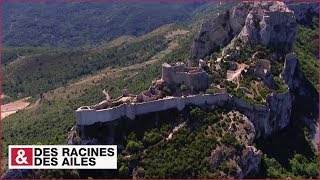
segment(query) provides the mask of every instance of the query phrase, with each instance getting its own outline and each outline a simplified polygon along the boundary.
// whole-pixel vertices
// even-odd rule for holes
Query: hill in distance
[[[184,22],[193,18],[194,14],[199,15],[199,9],[206,9],[206,13],[210,13],[215,8],[221,4],[217,2],[208,3],[200,2],[176,3],[153,2],[133,3],[112,3],[90,2],[80,2],[68,3],[64,2],[44,3],[37,3],[33,2],[25,3],[7,3],[3,3],[3,43],[7,46],[46,46],[75,47],[96,44],[103,42],[108,42],[120,36],[125,35],[139,36],[147,33],[163,25],[171,23]]]

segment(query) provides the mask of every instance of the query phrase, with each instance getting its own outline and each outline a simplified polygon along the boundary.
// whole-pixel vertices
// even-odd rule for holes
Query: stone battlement
[[[147,114],[152,112],[156,112],[171,109],[176,108],[181,111],[185,108],[186,105],[195,105],[199,106],[206,105],[221,104],[228,101],[230,97],[228,93],[222,93],[220,94],[213,94],[196,95],[184,97],[168,97],[164,99],[160,99],[152,101],[139,103],[124,104],[106,109],[99,109],[101,110],[80,108],[76,110],[76,115],[77,125],[91,125],[97,122],[109,122],[114,121],[122,117],[126,117],[130,119],[134,119],[138,115]]]

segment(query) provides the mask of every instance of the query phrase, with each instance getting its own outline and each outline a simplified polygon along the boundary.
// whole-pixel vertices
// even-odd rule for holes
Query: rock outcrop
[[[295,40],[297,29],[297,25],[295,17],[293,11],[289,10],[287,6],[282,2],[264,2],[260,3],[254,3],[253,9],[251,11],[248,15],[244,27],[240,33],[238,37],[244,42],[253,41],[258,44],[276,48],[278,50],[284,50],[285,53],[292,51]]]
[[[252,3],[246,2],[248,3],[241,3],[229,12],[224,13],[212,19],[205,21],[202,25],[198,35],[195,39],[192,46],[190,54],[191,60],[192,62],[196,62],[197,60],[213,53],[226,45],[231,41],[230,45],[224,48],[223,54],[226,54],[227,49],[233,49],[234,40],[232,39],[240,38],[242,42],[246,43],[250,41],[267,46],[272,47],[284,53],[287,53],[292,51],[297,30],[297,24],[295,14],[282,2],[258,2]],[[315,4],[303,5],[291,4],[292,9],[299,9],[299,19],[306,16],[309,11],[315,12]]]
[[[239,39],[243,43],[249,43],[260,44],[269,47],[282,54],[290,53],[293,49],[295,42],[297,30],[297,24],[296,19],[293,12],[282,2],[255,2],[250,13],[246,16],[245,24],[238,36],[235,37],[228,46],[223,49],[222,55],[228,54],[231,50],[236,49],[235,40]]]
[[[306,79],[301,69],[301,66],[295,53],[290,53],[286,55],[284,66],[284,70],[281,74],[281,75],[290,89],[300,95],[305,96],[314,96],[315,94],[313,93],[316,93],[310,89],[312,89],[311,85]]]
[[[269,135],[273,133],[283,129],[284,128],[289,124],[291,116],[292,108],[294,101],[294,97],[290,91],[288,91],[284,93],[277,93],[270,95],[267,96],[267,101],[269,109],[270,110],[268,123],[270,127],[270,129],[266,129],[265,135]]]
[[[219,164],[224,163],[230,164],[236,168],[236,172],[231,175],[227,175],[228,179],[229,177],[236,178],[243,178],[249,175],[257,174],[259,171],[259,165],[261,161],[262,155],[262,151],[258,150],[252,145],[254,138],[256,134],[255,132],[255,128],[252,122],[245,116],[239,113],[243,122],[241,123],[232,122],[229,130],[232,131],[231,133],[235,134],[236,139],[244,146],[240,151],[236,149],[238,148],[222,145],[213,150],[209,159],[210,165],[212,169],[216,169]],[[223,159],[227,156],[230,158]],[[227,178],[226,177],[222,176],[223,178]]]
[[[249,12],[250,4],[248,3],[242,3],[231,9],[231,10],[221,14],[214,18],[208,20],[203,23],[200,29],[198,36],[195,38],[191,48],[191,60],[193,63],[197,63],[198,59],[204,58],[208,55],[212,54],[216,50],[218,50],[228,44],[235,36],[239,34],[244,25],[246,17]]]
[[[273,133],[283,129],[288,125],[290,121],[292,108],[294,101],[294,96],[288,91],[284,93],[274,93],[267,96],[267,105],[253,105],[241,99],[236,97],[232,97],[231,101],[233,106],[239,111],[248,117],[253,124],[255,128],[256,134],[255,138],[266,137]]]
[[[307,79],[303,73],[301,67],[301,66],[295,53],[288,53],[285,59],[284,68],[284,69],[281,75],[285,82],[288,86],[291,92],[299,99],[300,103],[302,103],[309,102],[302,106],[308,109],[312,108],[314,112],[318,112],[319,108],[319,99],[318,101],[319,94],[318,92],[313,86]]]

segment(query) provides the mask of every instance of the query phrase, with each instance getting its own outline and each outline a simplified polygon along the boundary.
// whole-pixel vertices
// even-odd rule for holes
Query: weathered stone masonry
[[[229,100],[230,96],[226,93],[218,94],[211,95],[207,94],[203,95],[199,95],[184,97],[175,97],[163,99],[147,102],[127,104],[122,104],[116,107],[105,109],[98,110],[92,109],[83,109],[79,108],[76,112],[77,125],[91,125],[97,122],[108,122],[116,120],[122,117],[127,117],[130,119],[134,119],[138,115],[148,114],[148,113],[161,111],[176,108],[181,111],[185,108],[186,105],[194,105],[201,106],[206,104],[210,105],[223,103]]]
[[[167,110],[175,108],[181,111],[188,105],[204,106],[205,105],[222,105],[226,103],[231,103],[232,107],[247,116],[254,125],[256,133],[256,138],[263,136],[267,136],[287,126],[289,123],[291,112],[293,97],[289,91],[284,93],[279,93],[268,95],[267,100],[267,105],[253,105],[243,100],[226,93],[197,95],[184,97],[174,97],[152,101],[139,103],[123,104],[112,108],[96,110],[94,109],[85,109],[79,108],[76,112],[77,127],[93,125],[95,123],[113,122],[123,117],[126,117],[132,120],[137,116],[140,115]]]

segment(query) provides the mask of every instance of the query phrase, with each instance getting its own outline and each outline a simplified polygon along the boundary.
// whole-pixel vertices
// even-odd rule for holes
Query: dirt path
[[[173,134],[177,132],[178,130],[184,126],[185,126],[186,123],[184,123],[186,122],[182,123],[176,126],[175,127],[170,133],[166,139],[166,140],[170,140],[172,138]]]
[[[1,108],[1,119],[2,119],[10,115],[15,113],[19,110],[21,110],[27,107],[30,103],[25,101],[31,97],[27,97],[7,104],[2,105]]]
[[[241,73],[243,69],[244,71],[244,68],[248,65],[244,64],[236,64],[238,65],[238,69],[236,71],[232,71],[228,70],[227,73],[227,80],[230,81],[234,81],[236,77],[237,78]]]

